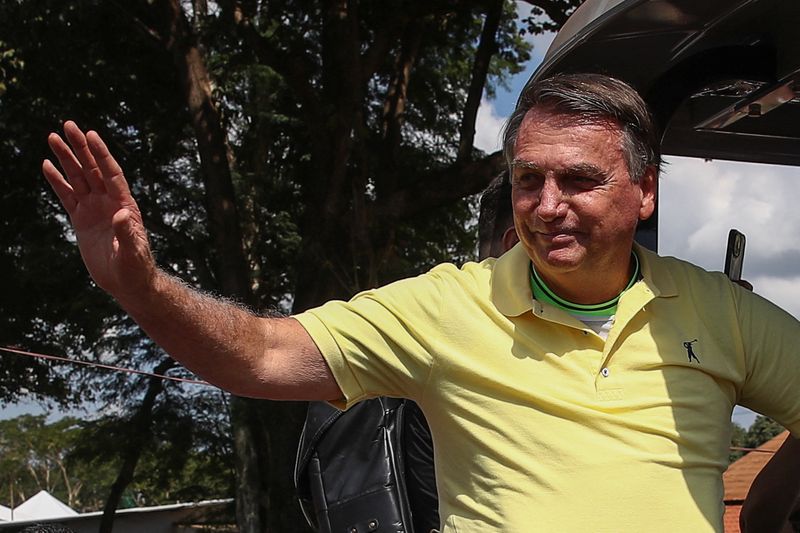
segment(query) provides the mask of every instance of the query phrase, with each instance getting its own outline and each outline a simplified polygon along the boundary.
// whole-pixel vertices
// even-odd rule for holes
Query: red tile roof
[[[783,443],[789,434],[788,430],[784,432],[750,452],[730,465],[723,475],[724,493],[724,500],[726,504],[744,501],[746,496],[755,477],[772,457],[774,453]]]
[[[724,533],[740,533],[739,520],[742,504],[740,503],[725,504],[724,521]]]

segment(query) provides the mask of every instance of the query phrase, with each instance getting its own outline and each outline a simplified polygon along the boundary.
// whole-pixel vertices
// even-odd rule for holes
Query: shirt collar
[[[518,316],[532,310],[533,300],[528,275],[529,263],[530,259],[521,243],[517,243],[514,247],[499,258],[495,263],[491,277],[491,295],[492,301],[498,310],[506,316]],[[641,283],[646,284],[655,297],[668,297],[677,295],[676,285],[669,271],[665,269],[662,262],[658,261],[658,255],[634,242],[634,250],[640,260],[642,279]]]

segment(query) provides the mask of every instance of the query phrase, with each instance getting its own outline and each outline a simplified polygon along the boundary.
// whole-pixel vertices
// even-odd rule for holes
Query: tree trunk
[[[127,441],[121,444],[121,455],[122,463],[118,474],[111,488],[103,510],[99,529],[99,533],[111,533],[113,526],[116,511],[124,491],[132,481],[137,464],[146,445],[152,436],[152,420],[155,401],[158,395],[163,389],[163,379],[151,376],[145,396],[139,408],[127,426],[128,436]],[[168,358],[161,362],[154,371],[155,374],[162,374],[178,364],[173,360]]]
[[[470,86],[460,129],[460,140],[457,160],[461,161],[470,159],[473,146],[478,110],[488,74],[491,59],[497,51],[496,36],[502,16],[504,0],[493,0],[487,11],[473,67]]]
[[[232,178],[232,162],[222,121],[212,94],[211,79],[200,48],[179,0],[164,0],[170,22],[168,36],[164,39],[182,81],[191,123],[197,140],[209,222],[209,232],[215,247],[217,285],[222,295],[251,305],[255,305]],[[237,475],[237,522],[241,533],[302,531],[301,525],[305,523],[296,500],[292,480],[292,466],[304,412],[291,404],[234,398],[231,403],[233,435]]]

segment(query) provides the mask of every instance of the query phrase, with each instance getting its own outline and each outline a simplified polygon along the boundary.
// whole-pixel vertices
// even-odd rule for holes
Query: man
[[[295,471],[295,481],[302,506],[311,525],[321,532],[351,530],[354,524],[376,524],[375,531],[406,531],[426,533],[439,527],[438,499],[434,469],[433,446],[429,426],[419,406],[412,401],[380,397],[361,402],[344,413],[324,402],[310,402],[301,439]],[[502,255],[518,241],[513,223],[510,182],[505,172],[494,179],[480,196],[479,223],[479,260]]]
[[[678,260],[659,257],[632,244],[637,223],[653,214],[660,157],[657,134],[642,99],[626,84],[597,74],[560,75],[527,86],[506,129],[504,144],[511,175],[514,221],[520,243],[499,259],[463,266],[441,265],[424,275],[362,293],[349,302],[334,302],[288,319],[261,318],[193,291],[155,267],[140,218],[121,171],[96,133],[85,135],[71,122],[64,125],[72,150],[54,133],[49,139],[69,182],[47,161],[42,169],[70,215],[84,259],[95,281],[114,296],[152,338],[191,370],[236,394],[277,399],[321,399],[343,407],[379,394],[414,399],[426,414],[437,450],[437,481],[443,531],[722,531],[721,474],[727,463],[731,411],[737,402],[769,415],[800,436],[800,360],[794,352],[800,324],[788,314],[726,279]],[[693,340],[696,359],[689,361],[683,343]]]

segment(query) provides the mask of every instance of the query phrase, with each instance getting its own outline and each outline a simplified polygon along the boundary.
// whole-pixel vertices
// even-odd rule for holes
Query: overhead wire
[[[57,361],[65,363],[92,367],[150,377],[184,383],[208,386],[214,386],[206,381],[159,374],[133,369],[100,363],[75,359],[52,355],[38,353],[10,347],[6,346],[4,347],[0,346],[0,351],[11,353],[16,355],[40,359]]]

